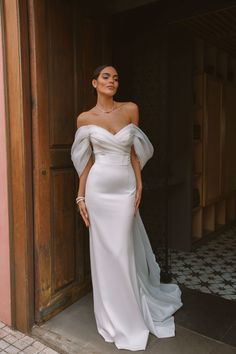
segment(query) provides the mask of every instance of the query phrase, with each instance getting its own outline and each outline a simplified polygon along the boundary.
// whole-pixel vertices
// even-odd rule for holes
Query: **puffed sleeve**
[[[85,168],[92,153],[92,148],[90,143],[89,134],[89,129],[87,125],[84,125],[77,129],[75,136],[74,141],[71,148],[71,159],[77,172],[79,176],[80,177],[84,169]]]
[[[143,169],[144,166],[149,159],[153,156],[154,150],[153,146],[146,134],[137,126],[133,124],[134,132],[133,143],[135,152],[139,160],[141,169]]]

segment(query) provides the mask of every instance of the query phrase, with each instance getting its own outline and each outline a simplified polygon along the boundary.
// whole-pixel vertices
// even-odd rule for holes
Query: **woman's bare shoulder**
[[[139,108],[137,107],[139,106],[135,103],[131,101],[128,101],[124,102],[115,102],[119,104],[119,106],[124,106],[122,107],[126,108],[130,110]]]
[[[128,114],[130,121],[131,119],[131,122],[137,125],[138,125],[139,121],[139,109],[138,105],[134,102],[130,101],[131,102],[126,102],[125,109],[126,107],[127,113]]]
[[[89,124],[89,118],[91,117],[92,109],[89,109],[91,110],[81,112],[78,116],[77,119],[77,128],[82,127],[80,126],[85,125]]]

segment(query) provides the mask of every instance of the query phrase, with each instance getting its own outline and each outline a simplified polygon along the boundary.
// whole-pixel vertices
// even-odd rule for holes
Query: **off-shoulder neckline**
[[[127,124],[124,126],[114,134],[107,129],[99,125],[95,124],[91,124],[83,125],[78,128],[77,127],[77,131],[82,128],[85,127],[94,126],[99,128],[105,131],[109,134],[113,136],[116,136],[117,135],[122,131],[129,126],[136,126],[134,127],[138,128],[138,126],[131,122],[132,123]]]

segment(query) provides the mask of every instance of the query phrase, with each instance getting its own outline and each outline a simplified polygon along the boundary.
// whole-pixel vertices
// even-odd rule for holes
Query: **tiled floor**
[[[35,338],[24,334],[17,330],[11,328],[0,321],[0,354],[28,354],[39,354],[37,353],[46,354],[59,354],[55,351],[42,343]]]
[[[219,234],[213,239],[210,240],[192,252],[184,252],[172,250],[171,254],[171,258],[173,281],[183,285],[191,289],[195,289],[205,293],[214,294],[222,297],[225,299],[236,301],[236,226],[232,226],[231,228]]]

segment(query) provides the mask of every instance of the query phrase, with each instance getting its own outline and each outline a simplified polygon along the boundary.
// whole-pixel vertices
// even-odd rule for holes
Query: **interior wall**
[[[119,72],[120,80],[120,89],[117,97],[121,100],[130,100],[136,102],[140,109],[140,126],[149,137],[154,146],[154,155],[145,167],[142,174],[144,188],[142,197],[141,210],[142,217],[154,251],[157,255],[161,249],[166,247],[167,237],[171,248],[190,250],[191,244],[191,201],[192,195],[191,180],[192,156],[191,158],[192,126],[192,56],[191,35],[183,31],[176,26],[170,27],[151,19],[146,26],[139,25],[139,18],[134,11],[127,13],[123,13],[115,16],[113,23],[113,61]],[[140,13],[140,9],[136,10]]]
[[[136,8],[140,6],[146,5],[150,3],[158,2],[161,0],[113,0],[106,4],[106,5],[111,13],[115,13],[128,10],[131,9]]]
[[[167,141],[166,136],[167,108],[166,103],[167,87],[167,74],[166,59],[167,53],[165,29],[160,27],[153,22],[147,26],[138,26],[135,19],[135,10],[131,13],[127,14],[126,13],[115,16],[113,22],[113,63],[117,67],[120,78],[120,85],[117,99],[123,101],[132,101],[138,103],[140,114],[140,127],[147,135],[154,146],[154,155],[142,171],[143,187],[142,200],[140,208],[142,218],[153,248],[156,253],[158,249],[163,246],[163,241],[165,229],[166,201],[166,191],[164,186],[166,177],[166,165]]]
[[[190,251],[192,246],[192,241],[191,237],[192,231],[192,183],[193,155],[192,147],[193,135],[193,116],[192,112],[193,102],[192,70],[193,66],[193,37],[191,33],[177,25],[169,26],[168,75],[168,115],[169,119],[168,130],[168,161],[169,191],[168,220],[169,245],[173,248],[185,251]]]

